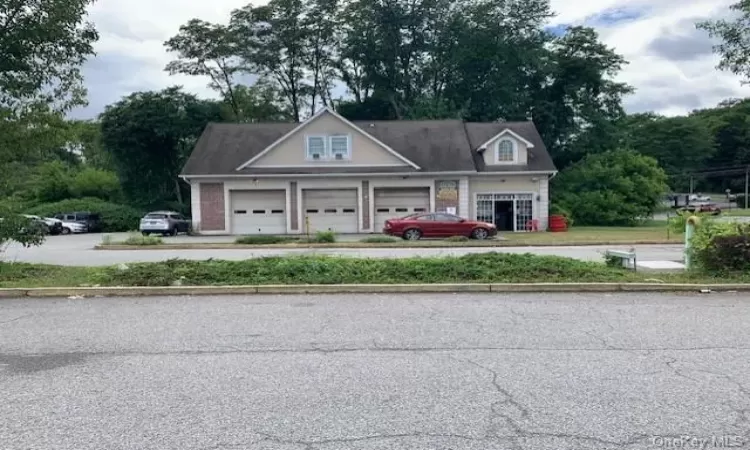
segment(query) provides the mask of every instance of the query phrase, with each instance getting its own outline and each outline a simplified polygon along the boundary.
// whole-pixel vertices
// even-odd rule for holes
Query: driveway
[[[84,234],[68,236],[50,236],[41,247],[23,248],[17,245],[10,246],[4,256],[4,260],[64,265],[97,266],[136,262],[156,262],[176,258],[196,260],[216,259],[239,260],[268,256],[301,255],[327,255],[375,258],[394,258],[444,256],[458,256],[473,253],[485,253],[491,251],[507,253],[532,253],[542,255],[554,255],[592,261],[602,261],[604,251],[610,248],[630,248],[631,246],[555,247],[521,247],[489,249],[485,247],[439,248],[405,248],[325,249],[319,248],[303,249],[240,249],[162,250],[93,250],[94,246],[101,243],[102,236],[98,234]],[[678,261],[682,259],[682,245],[645,245],[636,247],[639,260],[671,260]],[[233,242],[233,237],[180,237],[166,239],[170,242],[194,241],[217,242]]]
[[[97,450],[101,449],[418,450],[573,450],[689,448],[748,448],[750,436],[750,300],[740,295],[513,295],[397,295],[290,296],[5,300],[0,302],[0,440],[7,449]]]

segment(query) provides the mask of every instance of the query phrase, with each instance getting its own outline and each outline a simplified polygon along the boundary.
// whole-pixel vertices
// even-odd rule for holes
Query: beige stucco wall
[[[496,165],[496,160],[495,162],[497,148],[496,147],[499,141],[503,139],[508,139],[514,142],[517,153],[517,161],[511,164],[516,164],[523,165],[527,164],[528,156],[527,145],[510,134],[505,134],[491,142],[487,145],[486,149],[482,154],[486,165]]]
[[[356,129],[348,125],[329,113],[325,112],[302,128],[258,160],[249,167],[309,166],[335,166],[360,165],[383,166],[407,166],[407,164]],[[329,135],[331,134],[350,134],[352,149],[351,160],[343,161],[331,160],[311,161],[306,159],[306,135]]]

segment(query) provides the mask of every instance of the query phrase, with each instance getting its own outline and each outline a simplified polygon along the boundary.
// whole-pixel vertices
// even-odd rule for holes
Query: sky
[[[715,69],[718,58],[712,51],[713,42],[704,31],[696,29],[694,23],[701,20],[726,17],[734,0],[550,0],[556,15],[549,24],[550,29],[561,29],[568,25],[592,25],[600,34],[600,39],[630,61],[617,78],[635,87],[636,91],[623,102],[630,113],[651,111],[666,115],[684,114],[695,109],[714,106],[724,99],[750,96],[750,86],[743,86],[737,76]],[[89,94],[89,106],[72,111],[72,116],[86,119],[96,117],[106,106],[135,91],[156,90],[175,85],[182,85],[188,91],[203,97],[215,97],[215,93],[207,87],[207,78],[171,75],[164,71],[164,67],[173,57],[164,50],[163,42],[175,35],[182,24],[193,18],[225,23],[231,10],[245,5],[251,0],[97,0],[89,9],[89,20],[94,22],[101,37],[95,46],[97,56],[89,60],[84,67],[84,75]],[[266,3],[256,0],[256,4]]]

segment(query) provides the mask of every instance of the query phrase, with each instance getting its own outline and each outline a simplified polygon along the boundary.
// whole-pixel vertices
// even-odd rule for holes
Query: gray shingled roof
[[[529,122],[485,123],[467,123],[457,120],[434,120],[430,121],[359,121],[354,124],[419,166],[422,172],[467,171],[556,171],[554,165],[533,123]],[[298,126],[294,123],[235,124],[211,123],[204,130],[183,170],[182,175],[221,175],[238,174],[235,169],[261,152],[274,142]],[[535,144],[535,148],[529,150],[529,165],[519,166],[485,167],[483,160],[476,150],[481,145],[507,128]],[[238,173],[256,174],[270,174],[361,173],[384,172],[383,168],[369,169],[342,168],[338,171],[327,168],[294,168],[281,172],[277,169],[248,168]],[[400,168],[388,168],[388,172],[400,173],[417,171],[410,167]]]

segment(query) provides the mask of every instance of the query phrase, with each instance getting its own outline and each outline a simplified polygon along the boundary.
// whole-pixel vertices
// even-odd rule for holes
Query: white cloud
[[[618,78],[633,85],[638,90],[625,101],[629,111],[655,110],[665,114],[681,114],[698,107],[709,107],[728,97],[750,96],[750,87],[742,86],[737,77],[716,70],[717,56],[707,52],[708,36],[694,28],[694,21],[725,15],[734,0],[596,0],[551,0],[552,9],[557,13],[551,24],[590,24],[598,29],[603,41],[631,62]],[[94,21],[101,35],[96,47],[98,57],[87,64],[86,71],[91,103],[89,107],[76,112],[76,116],[91,117],[102,111],[103,107],[136,90],[161,88],[178,84],[201,96],[215,96],[206,86],[207,80],[198,77],[170,76],[163,69],[171,57],[164,49],[163,42],[175,34],[181,25],[193,18],[225,23],[231,10],[245,5],[248,0],[129,0],[99,0],[90,9],[90,19]]]

